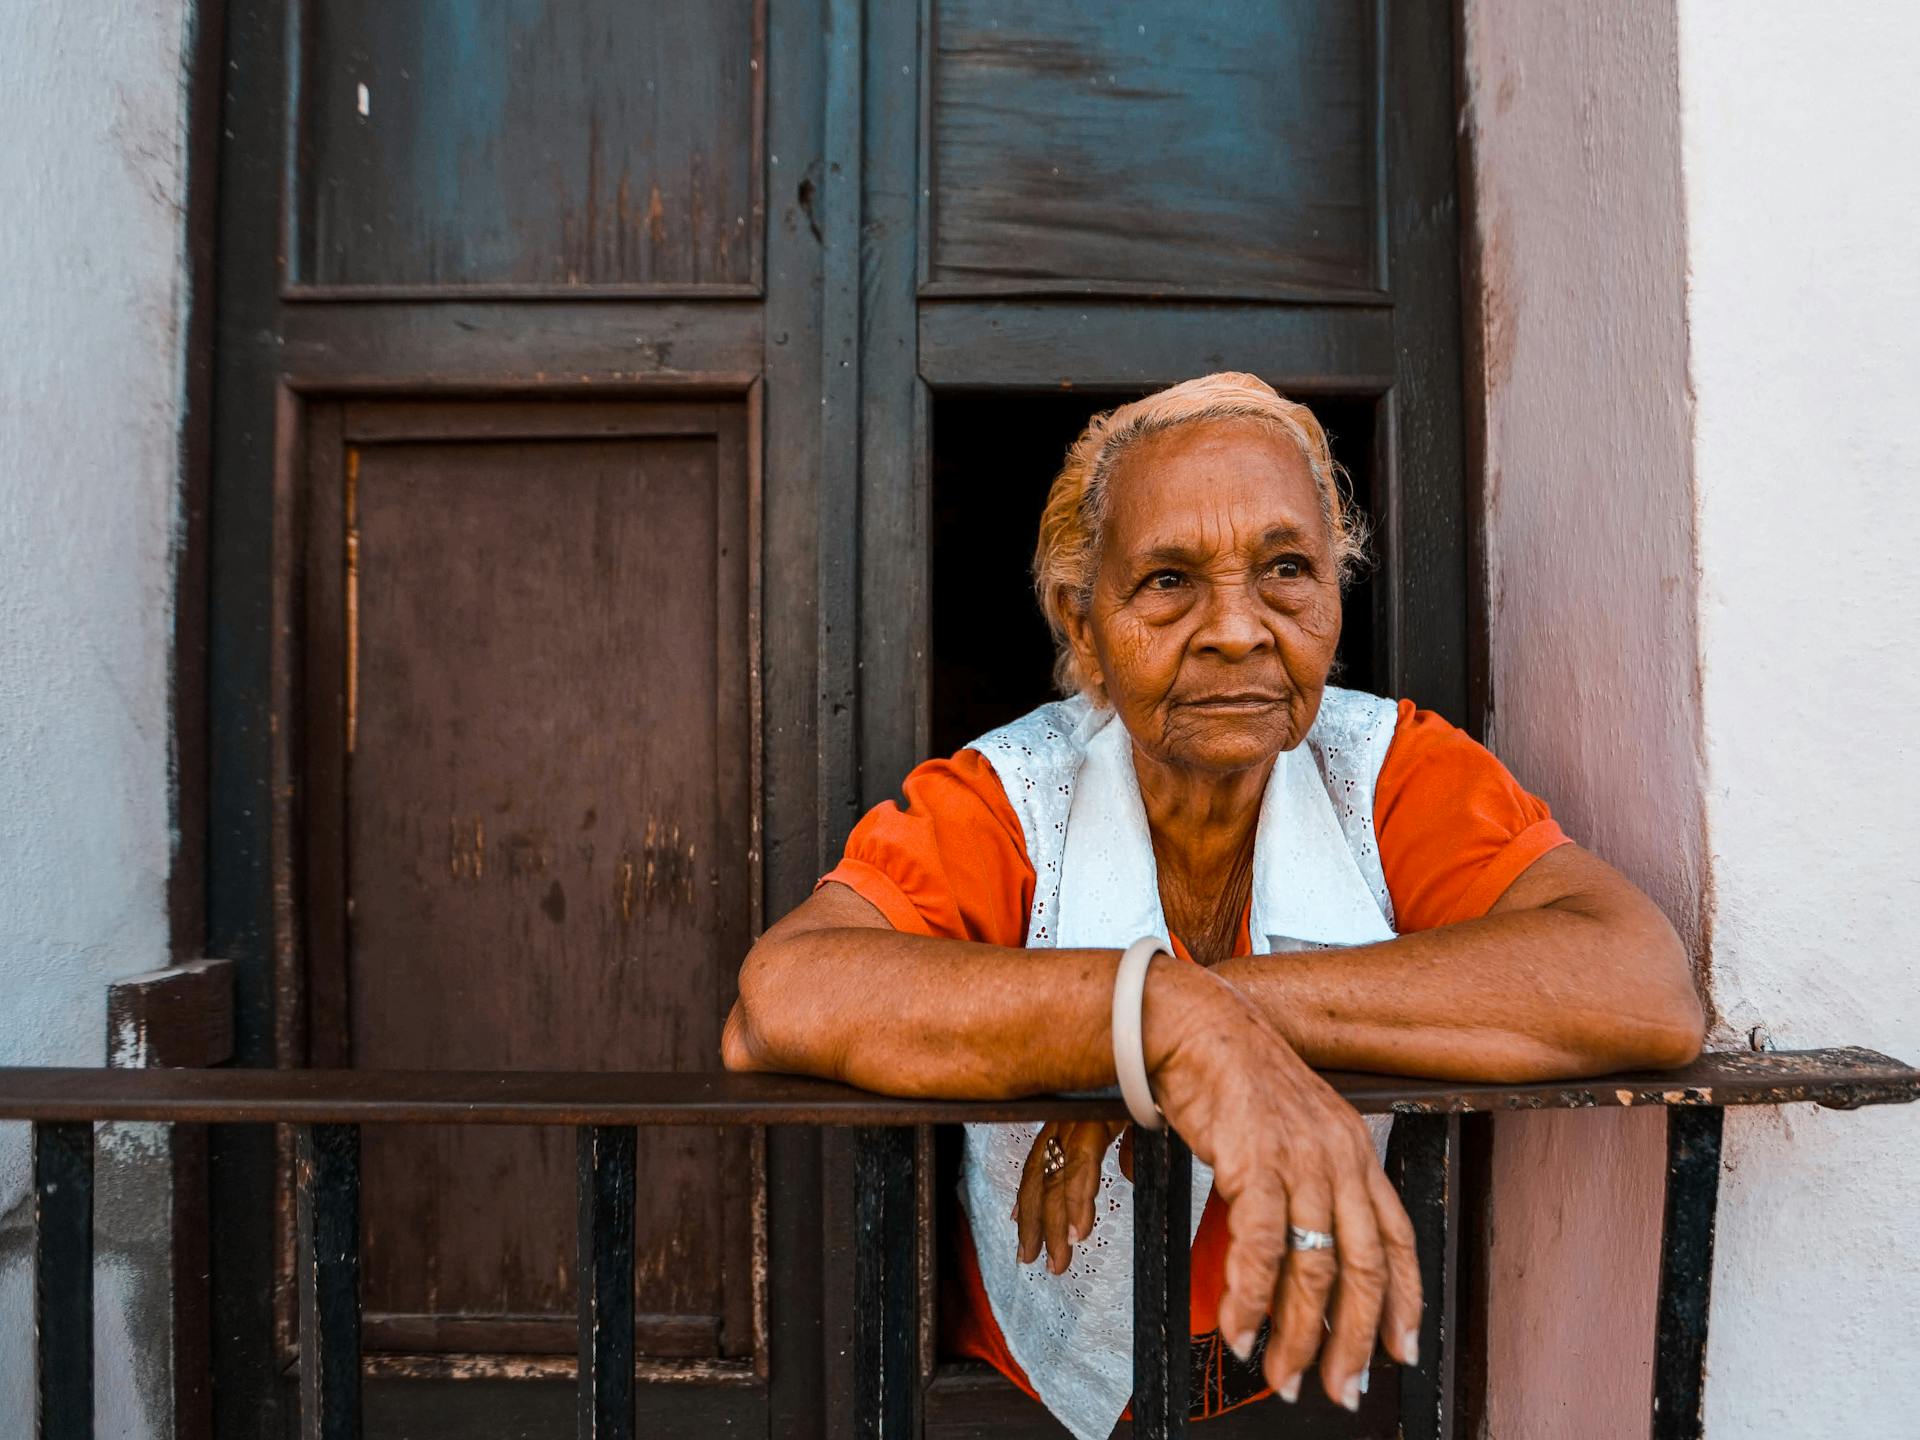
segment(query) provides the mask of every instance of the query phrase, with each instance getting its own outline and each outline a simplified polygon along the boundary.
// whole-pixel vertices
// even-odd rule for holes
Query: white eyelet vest
[[[1029,948],[1123,947],[1141,936],[1168,934],[1158,895],[1156,866],[1128,734],[1111,712],[1080,698],[1045,705],[972,744],[993,767],[1020,822],[1036,881],[1025,942]],[[968,1125],[961,1188],[988,1299],[1011,1352],[1048,1408],[1080,1440],[1106,1440],[1132,1392],[1131,1190],[1110,1147],[1103,1164],[1094,1231],[1062,1275],[1017,1261],[1017,1227],[1009,1217],[1038,1124]],[[1376,779],[1395,732],[1397,705],[1373,696],[1328,686],[1305,743],[1279,756],[1264,795],[1256,833],[1250,931],[1255,954],[1373,943],[1394,937],[1392,908],[1376,846],[1372,815]],[[1195,1158],[1191,1217],[1196,1231],[1212,1181],[1211,1169]],[[1384,1147],[1388,1119],[1373,1124],[1376,1146]]]

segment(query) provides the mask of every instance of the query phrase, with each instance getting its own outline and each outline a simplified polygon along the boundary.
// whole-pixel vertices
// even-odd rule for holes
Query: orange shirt
[[[1441,717],[1400,701],[1396,731],[1376,783],[1374,818],[1379,854],[1401,934],[1481,917],[1529,865],[1567,839],[1540,800],[1525,791],[1490,752]],[[865,815],[850,835],[843,859],[822,881],[844,883],[876,907],[897,931],[1016,947],[1024,945],[1035,880],[1019,821],[986,758],[964,749],[951,759],[922,763],[904,781],[904,803],[884,802]],[[947,1344],[953,1351],[986,1360],[1032,1395],[1032,1388],[1009,1352],[988,1304],[971,1239],[962,1232],[954,1246],[945,1315]],[[1227,1233],[1225,1207],[1210,1197],[1194,1242],[1191,1268],[1193,1333],[1214,1339]],[[1246,918],[1243,914],[1235,955],[1251,953]],[[1182,958],[1191,959],[1178,936],[1169,937]]]

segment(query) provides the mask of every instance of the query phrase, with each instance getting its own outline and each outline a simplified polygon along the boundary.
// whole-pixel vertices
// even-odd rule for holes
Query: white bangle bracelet
[[[1154,956],[1171,953],[1165,940],[1150,935],[1134,942],[1124,953],[1116,974],[1112,1002],[1112,1039],[1116,1072],[1121,1093],[1136,1124],[1147,1130],[1160,1130],[1165,1120],[1152,1094],[1145,1062],[1142,1018],[1145,980]]]

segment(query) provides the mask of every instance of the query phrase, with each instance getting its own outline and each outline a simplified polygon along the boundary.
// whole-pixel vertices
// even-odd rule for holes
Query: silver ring
[[[1043,1148],[1043,1175],[1049,1177],[1056,1175],[1067,1167],[1067,1157],[1057,1138],[1050,1135]]]
[[[1289,1230],[1290,1249],[1298,1251],[1332,1250],[1335,1246],[1335,1237],[1331,1233],[1290,1225]]]

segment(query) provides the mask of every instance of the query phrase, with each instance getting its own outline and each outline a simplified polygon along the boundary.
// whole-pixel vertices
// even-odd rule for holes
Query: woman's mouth
[[[1227,713],[1263,710],[1282,703],[1285,697],[1265,692],[1233,692],[1188,698],[1178,702],[1185,708],[1202,710],[1211,713]]]

